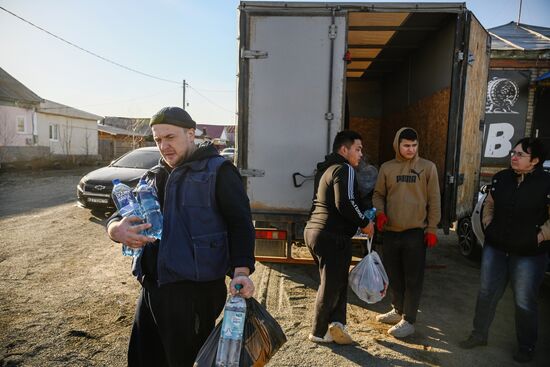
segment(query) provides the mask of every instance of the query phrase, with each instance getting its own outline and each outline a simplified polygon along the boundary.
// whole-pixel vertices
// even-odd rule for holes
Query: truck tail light
[[[272,229],[256,229],[256,239],[275,240],[286,240],[287,238],[287,232],[282,230]]]

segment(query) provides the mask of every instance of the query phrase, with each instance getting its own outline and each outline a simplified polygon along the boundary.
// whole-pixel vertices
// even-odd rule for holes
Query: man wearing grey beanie
[[[154,139],[161,153],[160,163],[148,171],[143,177],[156,189],[164,218],[162,239],[148,244],[150,238],[140,234],[150,224],[141,224],[138,217],[124,218],[116,214],[109,221],[107,227],[110,238],[134,248],[144,247],[141,255],[134,258],[133,273],[143,286],[138,301],[128,351],[128,366],[192,366],[198,352],[215,326],[215,320],[223,309],[227,293],[225,275],[232,277],[229,287],[230,294],[237,294],[236,284],[243,286],[239,293],[246,298],[253,296],[254,286],[249,276],[254,270],[254,232],[248,198],[236,167],[219,155],[212,143],[194,144],[196,123],[186,111],[178,107],[165,107],[155,114],[150,121]]]

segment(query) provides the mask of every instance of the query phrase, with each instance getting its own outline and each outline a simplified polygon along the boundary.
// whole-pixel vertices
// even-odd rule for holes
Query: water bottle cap
[[[243,288],[242,284],[236,284],[235,287],[237,290],[238,291],[239,291]]]
[[[112,181],[113,185],[121,184],[120,183],[120,179],[113,179]]]

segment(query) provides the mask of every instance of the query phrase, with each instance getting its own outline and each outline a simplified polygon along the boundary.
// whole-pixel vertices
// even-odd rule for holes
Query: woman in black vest
[[[550,244],[550,222],[549,217],[550,195],[550,174],[544,172],[542,167],[545,155],[543,144],[539,139],[525,138],[518,142],[510,152],[511,160],[511,167],[497,173],[493,178],[490,192],[485,203],[483,215],[483,224],[486,228],[480,279],[481,283],[476,306],[473,331],[467,340],[461,342],[460,346],[466,349],[487,345],[488,331],[495,314],[497,305],[509,280],[514,293],[516,328],[518,350],[513,357],[517,362],[528,362],[532,360],[538,332],[538,314],[537,297],[547,264]]]

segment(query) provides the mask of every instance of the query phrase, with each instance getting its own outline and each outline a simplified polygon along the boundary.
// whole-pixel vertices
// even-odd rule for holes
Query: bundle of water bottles
[[[223,319],[212,332],[199,352],[193,367],[259,367],[264,366],[287,340],[283,330],[274,318],[268,313],[266,309],[253,298],[245,299],[238,295],[229,297],[224,310]]]
[[[133,190],[118,179],[113,180],[112,198],[121,216],[125,217],[136,216],[142,219],[143,222],[150,223],[152,227],[140,233],[161,240],[162,232],[163,219],[158,200],[156,191],[153,187],[148,185],[146,181],[142,178],[135,189]],[[128,256],[137,256],[142,252],[142,248],[134,249],[123,244],[122,251],[123,255]]]

